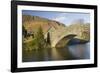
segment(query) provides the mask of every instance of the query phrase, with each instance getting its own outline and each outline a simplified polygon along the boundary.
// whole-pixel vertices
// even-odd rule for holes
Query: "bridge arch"
[[[67,34],[62,36],[58,39],[56,39],[52,42],[51,46],[54,47],[63,47],[72,39],[77,35],[74,34]]]

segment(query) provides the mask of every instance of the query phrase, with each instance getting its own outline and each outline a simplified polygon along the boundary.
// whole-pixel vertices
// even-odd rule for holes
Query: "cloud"
[[[61,17],[62,16],[54,18],[54,20],[58,21],[62,21],[66,19],[67,18],[63,16]]]
[[[65,20],[67,19],[66,14],[67,13],[62,13],[60,14],[56,17],[52,19],[60,22],[66,21]]]
[[[54,20],[62,23],[66,25],[67,26],[71,25],[71,20],[73,20],[69,18],[71,17],[66,13],[62,13],[60,14],[53,19]]]

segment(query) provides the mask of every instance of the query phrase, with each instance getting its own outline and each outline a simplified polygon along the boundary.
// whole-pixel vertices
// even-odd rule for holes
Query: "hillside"
[[[56,21],[47,19],[45,18],[40,17],[36,16],[24,15],[22,17],[22,25],[24,26],[28,33],[31,33],[37,31],[37,29],[41,26],[43,30],[44,34],[45,33],[47,32],[49,28],[54,27],[56,29],[62,28],[66,26],[65,25]]]

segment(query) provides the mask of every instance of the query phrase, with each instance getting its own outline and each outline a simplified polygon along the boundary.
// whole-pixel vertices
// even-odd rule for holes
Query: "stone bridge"
[[[49,32],[50,36],[51,47],[64,47],[66,44],[67,46],[67,44],[70,40],[74,38],[75,40],[75,38],[78,39],[86,41],[89,41],[90,37],[90,33],[89,30],[90,32],[90,27],[87,25],[77,25],[75,26],[73,25],[68,27],[62,28],[60,28],[52,32],[51,33],[51,29]]]

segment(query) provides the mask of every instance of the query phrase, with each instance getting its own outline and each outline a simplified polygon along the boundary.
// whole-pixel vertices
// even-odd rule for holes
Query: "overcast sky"
[[[28,15],[37,16],[49,19],[58,21],[59,22],[64,23],[66,25],[70,25],[72,23],[81,19],[84,20],[84,23],[90,23],[90,14],[88,13],[83,13],[69,12],[55,12],[51,11],[53,12],[48,11],[50,12],[46,11],[40,11],[26,10],[22,10],[22,14],[24,15]]]

